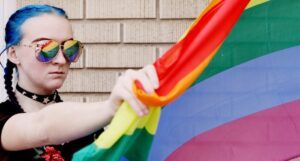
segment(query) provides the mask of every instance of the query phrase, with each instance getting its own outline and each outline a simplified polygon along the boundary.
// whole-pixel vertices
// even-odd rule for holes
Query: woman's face
[[[42,94],[48,94],[61,87],[67,75],[70,65],[63,55],[61,49],[58,54],[51,62],[47,63],[40,62],[36,59],[35,52],[35,48],[33,47],[24,46],[20,45],[15,47],[15,54],[19,62],[17,64],[19,75],[19,83],[23,88]],[[61,43],[65,41],[73,38],[73,34],[71,26],[68,20],[63,17],[58,16],[53,14],[44,14],[39,16],[28,19],[21,27],[23,35],[23,37],[20,44],[31,44],[40,40],[44,40],[51,39]]]

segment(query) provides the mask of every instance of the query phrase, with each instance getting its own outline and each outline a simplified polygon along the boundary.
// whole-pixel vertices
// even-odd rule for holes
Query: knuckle
[[[117,83],[119,83],[119,82],[124,80],[125,79],[123,75],[121,76],[117,79]]]
[[[132,95],[124,93],[125,94],[122,94],[123,99],[130,102],[134,100],[134,97]]]
[[[128,69],[125,73],[125,75],[129,75],[130,76],[135,74],[137,72],[131,69]]]
[[[153,65],[149,65],[149,64],[145,66],[145,69],[148,70],[152,70],[154,68]]]

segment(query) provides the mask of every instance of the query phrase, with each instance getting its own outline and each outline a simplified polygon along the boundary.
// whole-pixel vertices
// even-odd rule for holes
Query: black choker
[[[49,102],[54,102],[57,98],[58,94],[56,90],[53,94],[49,95],[41,95],[32,93],[24,89],[17,84],[16,86],[16,90],[18,91],[25,96],[41,103],[46,104],[51,103]]]

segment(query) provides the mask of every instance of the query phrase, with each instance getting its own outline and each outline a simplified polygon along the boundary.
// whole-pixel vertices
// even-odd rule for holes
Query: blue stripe
[[[130,161],[125,157],[124,156],[119,160],[122,161]]]
[[[240,65],[214,76],[198,84],[190,89],[176,101],[169,105],[163,110],[158,130],[153,143],[149,158],[150,161],[159,161],[164,160],[175,150],[194,136],[221,125],[256,112],[298,99],[300,98],[300,46],[295,47],[279,51],[256,59]]]

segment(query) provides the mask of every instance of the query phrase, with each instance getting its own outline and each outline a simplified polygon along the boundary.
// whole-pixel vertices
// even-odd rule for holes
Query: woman
[[[8,56],[7,65],[5,69],[5,86],[9,99],[0,104],[0,119],[1,139],[0,160],[18,161],[37,160],[44,160],[48,158],[47,153],[55,153],[56,157],[61,160],[70,160],[73,153],[84,146],[91,143],[96,135],[102,132],[100,128],[108,124],[119,106],[123,100],[127,100],[139,116],[145,116],[148,111],[146,106],[135,97],[132,91],[132,84],[133,80],[139,80],[142,84],[146,92],[151,93],[158,87],[158,80],[153,66],[148,66],[138,71],[129,70],[122,76],[118,80],[111,93],[110,97],[105,102],[89,103],[84,103],[62,102],[56,90],[62,86],[68,72],[71,63],[77,61],[80,55],[82,48],[82,44],[78,41],[73,39],[72,29],[65,13],[62,9],[46,5],[31,5],[22,8],[15,12],[10,18],[6,26],[5,38],[6,44],[6,48],[3,52],[7,50]],[[16,92],[13,91],[12,82],[13,69],[18,70],[18,79],[16,88]]]

